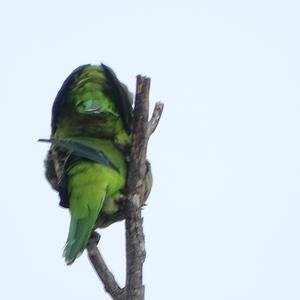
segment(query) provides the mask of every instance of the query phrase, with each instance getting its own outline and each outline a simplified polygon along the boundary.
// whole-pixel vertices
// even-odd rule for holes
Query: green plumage
[[[130,142],[130,134],[132,114],[132,96],[124,85],[119,82],[112,71],[104,65],[98,66],[85,65],[75,70],[65,82],[58,94],[53,107],[52,132],[54,137],[59,139],[68,136],[86,136],[113,140],[117,145],[128,145]]]
[[[66,170],[67,182],[67,193],[69,197],[69,203],[71,214],[71,221],[69,233],[64,253],[64,256],[68,264],[72,263],[84,250],[97,219],[100,212],[107,214],[115,214],[118,210],[118,206],[117,201],[120,195],[120,190],[124,187],[126,178],[126,165],[123,153],[118,150],[112,142],[105,140],[101,140],[93,138],[72,138],[76,141],[100,151],[111,161],[113,161],[118,170],[93,162],[85,160],[80,160],[72,165]]]
[[[126,158],[131,141],[132,97],[125,85],[119,82],[112,70],[104,65],[96,66],[86,65],[78,68],[66,79],[55,100],[52,111],[52,127],[51,140],[52,144],[46,160],[46,176],[53,188],[59,191],[62,206],[70,209],[71,217],[69,232],[64,252],[64,256],[67,264],[72,264],[77,257],[83,252],[93,230],[98,227],[105,227],[117,221],[124,219],[124,213],[120,207],[121,194],[126,182],[127,169]],[[149,164],[145,183],[146,187],[145,201],[151,188],[152,178]]]

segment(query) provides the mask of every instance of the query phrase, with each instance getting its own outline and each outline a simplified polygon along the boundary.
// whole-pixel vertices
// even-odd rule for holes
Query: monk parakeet
[[[117,221],[124,219],[124,213],[120,207],[122,191],[126,183],[127,167],[126,158],[131,141],[132,105],[132,96],[124,84],[119,81],[111,69],[103,64],[99,66],[84,65],[77,68],[66,79],[58,93],[52,108],[51,136],[49,140],[52,144],[45,162],[46,168],[46,176],[52,187],[59,192],[61,206],[69,208],[71,215],[69,232],[63,255],[67,264],[72,264],[77,257],[83,252],[93,230],[98,227],[103,228]],[[152,183],[150,165],[147,161],[147,172],[145,178],[145,201],[150,191]]]

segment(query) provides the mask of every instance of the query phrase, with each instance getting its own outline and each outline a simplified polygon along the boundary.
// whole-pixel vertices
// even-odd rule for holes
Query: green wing
[[[46,139],[39,139],[40,142],[48,142],[61,148],[66,151],[70,154],[96,162],[104,166],[114,168],[112,169],[118,170],[118,169],[112,162],[108,160],[104,153],[100,151],[88,146],[76,141],[68,140]]]

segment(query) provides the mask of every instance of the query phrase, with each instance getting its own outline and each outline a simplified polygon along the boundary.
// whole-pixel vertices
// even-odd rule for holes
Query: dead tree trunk
[[[149,109],[149,100],[150,78],[139,76],[138,74],[137,79],[133,118],[132,143],[129,159],[127,182],[125,190],[124,201],[125,226],[126,234],[126,283],[124,288],[121,288],[108,268],[97,246],[101,237],[95,232],[92,236],[87,247],[89,258],[94,268],[104,285],[105,290],[116,300],[144,300],[144,294],[145,288],[143,284],[143,265],[146,256],[145,245],[145,240],[143,230],[143,220],[141,212],[141,208],[143,201],[145,187],[143,183],[146,170],[146,156],[148,140],[153,132],[154,132],[159,121],[163,110],[163,104],[159,102],[156,104],[150,121],[148,121]]]

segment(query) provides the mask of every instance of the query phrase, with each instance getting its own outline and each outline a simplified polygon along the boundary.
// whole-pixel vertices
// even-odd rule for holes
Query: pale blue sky
[[[165,102],[165,111],[157,131],[150,141],[149,156],[153,166],[154,188],[144,213],[147,253],[145,269],[146,299],[263,300],[300,300],[300,205],[299,201],[300,163],[300,117],[300,55],[300,5],[298,1],[279,1],[263,0],[255,1],[65,1],[7,1],[0,4],[1,68],[1,115],[0,122],[2,135],[1,176],[2,201],[0,227],[2,243],[0,259],[0,299],[46,300],[59,299],[109,299],[93,271],[85,254],[70,267],[66,267],[61,256],[68,230],[69,216],[67,211],[58,207],[58,197],[43,177],[43,162],[48,146],[36,143],[37,138],[49,137],[51,105],[57,92],[66,76],[79,65],[86,63],[105,63],[113,68],[120,78],[134,92],[136,74],[141,73],[152,77],[151,96],[152,105],[158,100]],[[117,224],[102,232],[101,248],[106,259],[121,284],[124,279],[124,224]]]

